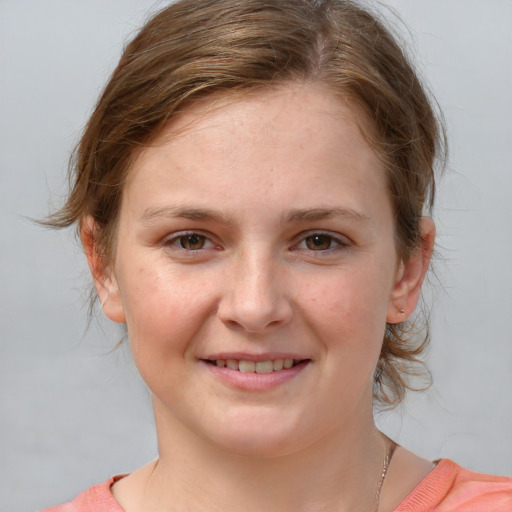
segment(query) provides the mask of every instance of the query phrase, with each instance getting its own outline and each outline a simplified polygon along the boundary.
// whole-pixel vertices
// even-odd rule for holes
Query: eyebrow
[[[231,218],[211,209],[190,207],[172,206],[164,206],[154,208],[146,209],[140,218],[140,221],[146,225],[159,218],[183,218],[191,220],[216,222],[223,224],[229,224],[233,223]]]
[[[151,222],[160,218],[182,218],[191,220],[215,222],[221,224],[234,224],[232,216],[227,216],[217,211],[206,208],[202,208],[179,206],[164,206],[146,209],[140,218],[140,221],[145,224],[150,224]],[[307,208],[303,209],[295,209],[286,214],[283,220],[286,223],[311,222],[333,218],[342,217],[359,221],[368,221],[369,217],[350,208]]]
[[[369,217],[355,210],[348,208],[312,208],[310,209],[301,209],[293,210],[285,217],[285,221],[290,223],[299,222],[312,222],[331,218],[342,217],[349,219],[352,219],[360,221],[369,221]]]

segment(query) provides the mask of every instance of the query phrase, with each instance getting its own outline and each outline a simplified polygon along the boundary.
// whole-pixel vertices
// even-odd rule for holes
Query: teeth
[[[238,361],[234,360],[227,360],[226,363],[226,365],[229,369],[234,370],[238,370],[239,368]]]
[[[262,362],[257,362],[255,366],[256,373],[271,373],[273,370],[273,362],[271,361],[260,361]]]
[[[244,372],[255,372],[256,368],[256,363],[253,361],[239,361],[238,365],[239,367],[239,371]]]
[[[284,360],[282,359],[278,359],[273,362],[273,369],[275,370],[279,370],[283,369],[284,365]]]
[[[278,371],[284,369],[291,369],[294,365],[294,359],[280,359],[263,361],[253,362],[255,361],[235,360],[229,359],[227,360],[216,360],[215,363],[217,367],[226,367],[229,369],[246,373],[260,373],[258,374],[270,373],[274,371]]]

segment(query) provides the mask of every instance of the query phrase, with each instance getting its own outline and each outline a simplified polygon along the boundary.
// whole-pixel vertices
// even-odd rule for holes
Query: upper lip
[[[221,353],[208,354],[207,356],[201,357],[198,359],[207,360],[235,360],[252,361],[256,362],[283,359],[291,359],[298,361],[311,359],[300,354],[285,352],[269,352],[260,354],[241,352],[219,352]]]

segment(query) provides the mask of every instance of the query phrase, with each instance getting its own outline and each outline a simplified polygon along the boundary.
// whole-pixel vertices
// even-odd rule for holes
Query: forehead
[[[270,89],[242,94],[213,96],[196,103],[171,120],[149,146],[139,152],[132,166],[127,185],[126,199],[135,200],[134,191],[152,193],[154,202],[166,201],[164,190],[149,185],[165,181],[168,192],[172,190],[176,200],[184,201],[193,192],[197,201],[202,197],[211,200],[208,195],[214,192],[220,197],[235,186],[251,189],[263,197],[281,199],[284,192],[288,193],[287,201],[294,197],[305,202],[304,191],[296,186],[301,183],[309,187],[314,181],[316,189],[308,191],[312,201],[319,202],[322,194],[329,195],[334,181],[342,181],[344,187],[352,189],[352,199],[346,193],[343,200],[354,203],[365,200],[367,181],[385,189],[385,175],[380,161],[366,141],[361,129],[365,121],[356,108],[321,85],[302,83],[292,83]],[[231,206],[236,207],[237,202],[229,198]],[[136,181],[137,187],[129,187]]]
[[[345,120],[349,119],[358,125],[364,135],[372,127],[368,117],[351,97],[334,90],[320,82],[296,81],[286,81],[275,84],[258,86],[247,90],[231,90],[209,93],[204,96],[199,96],[183,106],[173,113],[169,121],[152,134],[146,147],[151,147],[177,139],[193,130],[202,122],[215,119],[217,114],[225,110],[235,111],[243,104],[246,113],[250,113],[251,109],[257,114],[260,110],[261,102],[267,105],[288,104],[284,107],[289,109],[288,113],[299,112],[307,108],[311,113],[321,115],[331,115]],[[316,115],[311,120],[316,120]]]
[[[194,101],[172,117],[162,128],[151,137],[149,143],[133,155],[131,167],[137,167],[137,161],[143,158],[154,148],[172,144],[179,148],[181,139],[188,141],[192,138],[206,138],[208,134],[220,135],[236,133],[237,137],[250,137],[254,135],[254,127],[259,130],[259,138],[252,141],[257,144],[277,143],[276,133],[280,131],[280,141],[284,142],[288,135],[296,147],[300,142],[297,136],[308,137],[327,124],[331,127],[333,136],[342,135],[340,140],[350,138],[364,153],[368,149],[367,134],[371,132],[371,123],[365,113],[348,97],[332,91],[322,83],[300,82],[286,82],[278,85],[269,86],[247,91],[230,91],[212,94]],[[265,111],[263,115],[262,105]]]

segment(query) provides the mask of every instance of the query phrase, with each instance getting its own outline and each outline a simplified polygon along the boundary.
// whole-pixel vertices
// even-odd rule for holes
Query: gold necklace
[[[375,501],[376,505],[375,512],[378,512],[382,487],[392,458],[394,451],[396,447],[396,443],[392,441],[391,442],[390,448],[386,450],[386,455],[383,464],[381,474],[375,494]]]

